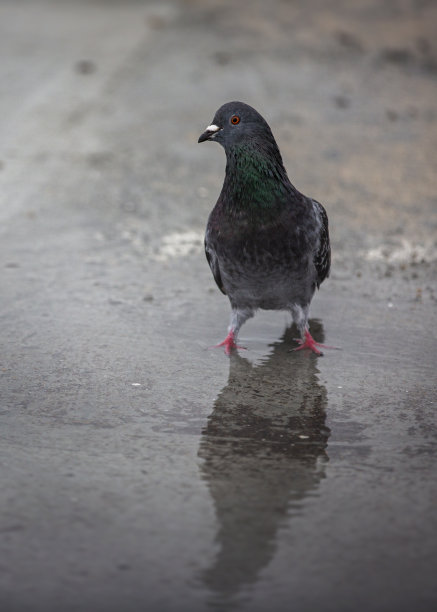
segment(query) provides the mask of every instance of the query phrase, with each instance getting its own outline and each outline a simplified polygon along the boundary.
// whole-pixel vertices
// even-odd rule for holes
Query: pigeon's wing
[[[313,204],[317,215],[321,222],[319,247],[315,255],[314,261],[317,273],[317,287],[329,276],[331,261],[331,251],[328,224],[328,218],[325,209],[320,203],[313,199]]]
[[[220,272],[217,256],[214,250],[209,247],[207,242],[207,238],[205,238],[205,252],[207,260],[214,277],[216,283],[222,293],[226,295],[226,292],[224,288]]]

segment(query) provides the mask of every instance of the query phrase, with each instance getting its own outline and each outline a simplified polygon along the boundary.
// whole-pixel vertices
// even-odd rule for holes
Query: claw
[[[323,356],[323,352],[319,350],[319,347],[327,349],[340,350],[339,347],[330,346],[316,342],[312,337],[309,331],[305,329],[304,335],[304,339],[298,338],[293,339],[301,345],[293,349],[293,351],[298,351],[307,348],[313,351],[316,355]]]
[[[246,350],[246,347],[240,346],[235,343],[235,340],[233,331],[230,331],[224,341],[218,344],[211,347],[209,348],[216,348],[224,346],[226,355],[230,355],[232,350],[235,349],[241,349]]]

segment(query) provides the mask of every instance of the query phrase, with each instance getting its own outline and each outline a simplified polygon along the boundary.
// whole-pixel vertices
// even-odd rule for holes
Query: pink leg
[[[225,347],[225,351],[226,355],[230,355],[233,348],[234,349],[245,349],[245,347],[240,346],[235,343],[235,338],[233,330],[231,330],[228,334],[224,341],[210,348],[217,348],[223,346]]]
[[[307,328],[304,333],[304,339],[294,339],[301,345],[292,350],[296,351],[301,350],[307,348],[311,350],[318,355],[323,355],[323,351],[322,353],[318,348],[337,349],[339,348],[337,347],[330,346],[316,342],[312,337]]]

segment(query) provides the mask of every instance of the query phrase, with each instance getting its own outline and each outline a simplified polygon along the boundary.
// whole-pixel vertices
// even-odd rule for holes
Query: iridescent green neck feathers
[[[234,208],[263,211],[276,209],[285,203],[292,187],[289,181],[276,145],[273,150],[267,152],[249,144],[245,143],[236,145],[227,150],[227,160],[226,175],[222,191],[222,199]]]

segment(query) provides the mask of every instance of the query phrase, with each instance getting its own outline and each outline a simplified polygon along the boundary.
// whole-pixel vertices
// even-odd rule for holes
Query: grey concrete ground
[[[356,0],[186,2],[3,0],[0,5],[0,96],[1,430],[0,602],[2,612],[267,610],[341,612],[431,611],[437,604],[436,360],[437,356],[437,179],[437,62],[435,2]],[[312,304],[314,335],[343,348],[319,358],[289,351],[295,344],[285,313],[261,313],[243,328],[241,339],[248,349],[231,357],[207,347],[224,338],[230,307],[216,288],[202,251],[202,232],[223,180],[224,152],[214,144],[197,145],[197,138],[221,103],[236,98],[252,103],[271,122],[293,183],[325,204],[330,218],[334,256],[332,274]]]

